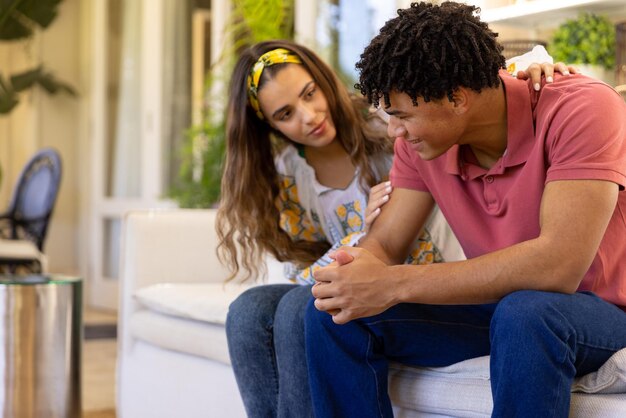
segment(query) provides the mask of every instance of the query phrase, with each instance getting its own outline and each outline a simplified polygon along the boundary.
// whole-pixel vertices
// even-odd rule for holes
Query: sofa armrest
[[[120,268],[120,307],[122,316],[137,309],[132,296],[136,290],[153,284],[182,282],[189,283],[205,282],[222,283],[230,274],[229,270],[218,261],[216,250],[219,242],[215,228],[216,209],[170,209],[168,210],[142,210],[128,212],[123,219]],[[266,267],[270,283],[286,283],[282,271],[282,264],[268,255],[265,259],[265,266],[261,266],[261,273]],[[262,282],[260,277],[256,283]]]
[[[159,210],[131,211],[124,217],[121,263],[121,286],[130,291],[152,284],[164,282],[222,282],[228,275],[228,270],[220,264],[216,254],[218,240],[214,225],[216,214],[214,209],[176,209],[172,210]]]
[[[215,226],[216,209],[173,209],[171,210],[143,210],[127,212],[123,220],[120,265],[118,331],[120,343],[120,355],[125,358],[125,353],[132,348],[132,340],[128,326],[131,316],[141,307],[133,296],[136,290],[156,283],[187,282],[223,282],[228,275],[228,270],[219,263],[216,253],[218,242]]]

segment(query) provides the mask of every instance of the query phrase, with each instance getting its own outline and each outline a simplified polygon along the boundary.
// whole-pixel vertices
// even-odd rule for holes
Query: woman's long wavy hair
[[[277,204],[279,192],[279,181],[274,161],[275,156],[290,140],[263,120],[259,119],[248,102],[247,79],[251,69],[261,55],[276,48],[285,48],[299,57],[302,63],[326,98],[337,132],[336,138],[349,153],[352,163],[359,168],[364,186],[373,186],[376,182],[376,174],[368,162],[369,158],[378,154],[392,152],[392,144],[381,124],[376,128],[374,124],[368,122],[372,115],[368,112],[369,106],[364,99],[350,94],[331,69],[314,53],[306,47],[284,40],[275,40],[255,44],[244,51],[236,64],[230,84],[230,93],[227,111],[226,157],[221,187],[221,196],[217,219],[217,231],[220,241],[218,256],[231,270],[230,280],[237,276],[242,268],[245,273],[243,280],[253,277],[260,277],[263,251],[267,251],[280,261],[291,261],[303,266],[312,263],[330,248],[330,243],[299,240],[295,241],[279,226],[280,214]],[[301,64],[276,64],[264,69],[258,88],[262,89],[265,82],[288,65]]]

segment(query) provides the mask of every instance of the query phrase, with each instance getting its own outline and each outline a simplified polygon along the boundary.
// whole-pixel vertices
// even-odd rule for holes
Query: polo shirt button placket
[[[493,184],[495,179],[493,175],[484,175],[483,180],[485,185],[484,192],[484,198],[488,208],[490,212],[496,210],[498,206],[498,200],[496,196],[494,188],[488,186]]]

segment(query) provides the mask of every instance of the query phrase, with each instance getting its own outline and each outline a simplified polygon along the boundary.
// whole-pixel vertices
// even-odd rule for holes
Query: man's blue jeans
[[[583,292],[572,295],[534,291],[513,292],[494,305],[443,306],[412,304],[397,305],[376,316],[352,321],[344,325],[333,324],[330,314],[318,311],[310,301],[305,317],[305,340],[312,397],[316,417],[364,418],[393,416],[387,389],[389,361],[418,366],[446,366],[466,359],[491,354],[491,384],[494,403],[493,417],[567,417],[569,412],[570,388],[574,378],[596,370],[615,352],[626,346],[626,313],[590,293]]]
[[[310,286],[283,284],[259,286],[249,289],[237,298],[230,306],[227,318],[226,327],[230,357],[238,385],[248,417],[253,418],[277,417],[282,418],[306,418],[312,416],[312,410],[304,346],[304,314],[307,303],[312,298]]]

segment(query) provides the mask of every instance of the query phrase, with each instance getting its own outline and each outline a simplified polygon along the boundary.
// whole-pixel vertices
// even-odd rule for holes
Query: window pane
[[[210,37],[213,14],[210,0],[187,0],[166,2],[164,12],[163,75],[163,114],[161,118],[164,148],[163,153],[164,161],[163,190],[166,191],[179,181],[178,177],[182,158],[181,152],[184,148],[186,134],[190,127],[199,125],[202,121],[205,102],[206,79],[211,63],[211,41]]]
[[[107,124],[105,170],[105,188],[107,197],[139,197],[141,193],[140,184],[141,166],[140,161],[141,150],[140,113],[140,90],[141,26],[141,2],[134,0],[108,0],[108,4],[106,93],[107,107]]]
[[[163,25],[163,71],[162,86],[163,96],[161,122],[164,148],[163,153],[164,160],[162,178],[164,179],[163,190],[168,190],[178,174],[180,164],[179,153],[185,137],[185,133],[191,124],[192,94],[192,62],[197,72],[206,73],[206,66],[196,63],[197,58],[193,55],[197,50],[192,51],[192,32],[198,23],[198,9],[205,12],[202,16],[208,26],[210,11],[200,7],[196,0],[164,2]],[[209,39],[193,40],[195,42],[200,42],[202,47]],[[194,96],[202,93],[193,91]]]
[[[345,81],[347,85],[351,86],[356,82],[358,75],[355,65],[364,49],[372,38],[376,35],[385,22],[396,15],[397,6],[395,1],[385,0],[320,0],[319,5],[317,26],[318,42],[321,48],[321,53],[330,65],[334,67]]]

